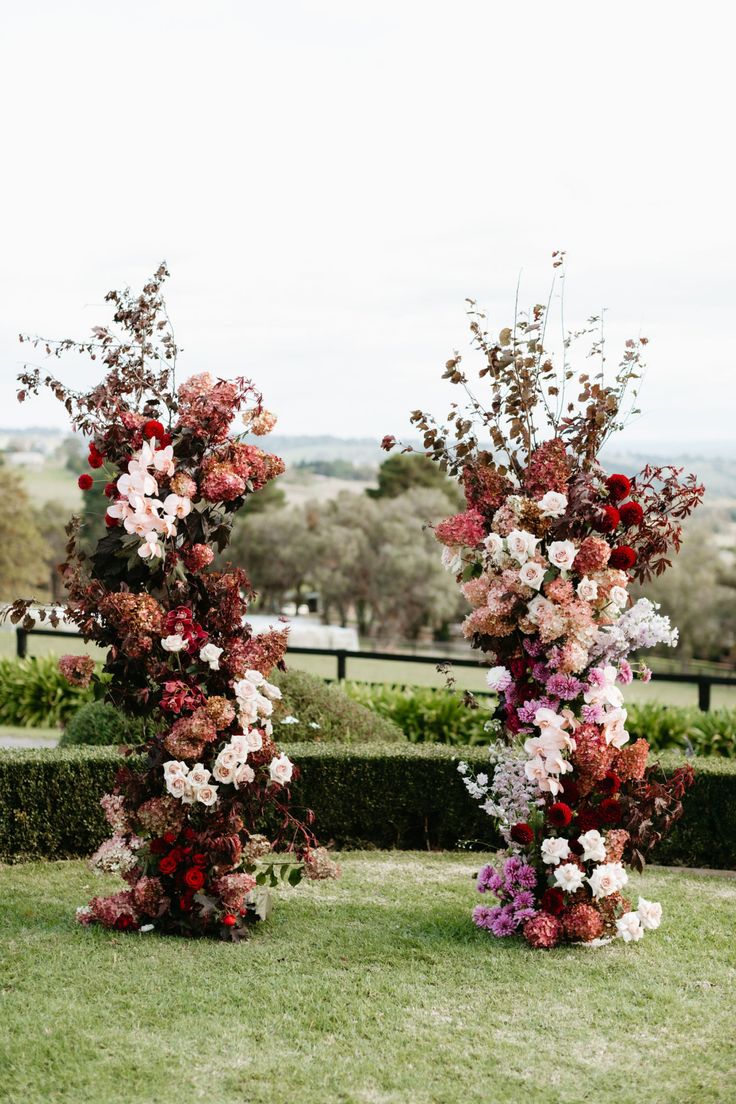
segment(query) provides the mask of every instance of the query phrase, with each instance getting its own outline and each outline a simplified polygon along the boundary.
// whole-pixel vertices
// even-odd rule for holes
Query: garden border
[[[341,848],[449,849],[475,842],[487,846],[492,842],[488,819],[468,797],[456,767],[463,759],[478,771],[487,763],[487,749],[441,745],[343,745],[313,744],[285,745],[284,749],[300,767],[300,777],[292,787],[294,805],[313,808],[321,838]],[[109,833],[98,800],[112,785],[121,757],[115,748],[83,748],[0,751],[0,862],[14,862],[40,858],[59,859],[89,855]],[[689,759],[696,771],[696,782],[685,798],[685,816],[654,853],[654,862],[716,868],[736,868],[736,761],[715,757]],[[688,761],[678,754],[664,753],[658,757],[667,772]]]

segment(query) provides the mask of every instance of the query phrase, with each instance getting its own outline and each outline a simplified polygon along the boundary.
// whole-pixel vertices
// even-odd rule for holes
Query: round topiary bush
[[[380,743],[392,743],[406,740],[403,732],[396,724],[349,698],[339,687],[325,683],[322,679],[298,669],[285,672],[274,672],[271,679],[282,691],[283,699],[274,717],[274,727],[282,740],[325,742],[352,744],[371,742]]]
[[[131,745],[142,744],[147,738],[146,727],[142,719],[128,716],[112,705],[103,701],[93,701],[82,706],[70,719],[59,741],[59,746],[88,745]]]

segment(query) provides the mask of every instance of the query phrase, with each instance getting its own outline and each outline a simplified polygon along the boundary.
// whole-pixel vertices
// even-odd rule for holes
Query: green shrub
[[[279,744],[287,739],[323,743],[335,742],[343,744],[372,743],[389,743],[405,740],[400,728],[390,720],[374,712],[347,696],[342,689],[308,673],[297,670],[285,672],[275,672],[269,677],[282,690],[283,700],[275,717],[274,729]],[[283,723],[287,717],[295,717],[298,723]]]
[[[301,771],[292,788],[295,806],[313,808],[320,837],[341,847],[451,848],[469,841],[491,844],[490,821],[468,796],[456,768],[461,755],[456,749],[435,745],[382,745],[301,744],[284,747]],[[0,861],[15,861],[35,857],[54,859],[89,854],[108,833],[98,799],[111,788],[120,758],[113,748],[71,748],[50,750],[0,751]],[[655,852],[654,861],[720,868],[736,864],[736,762],[720,758],[691,760],[696,772],[696,784],[685,797],[685,814],[671,835]],[[487,761],[485,750],[467,749],[462,755],[477,772]],[[662,757],[665,770],[672,770],[685,760],[670,752]]]
[[[340,689],[304,672],[275,672],[272,679],[282,689],[283,700],[274,716],[274,727],[279,743],[287,738],[313,742],[334,742],[346,744],[375,742],[386,743],[404,740],[403,734],[396,725],[347,697]],[[60,746],[139,744],[146,739],[146,731],[142,722],[127,716],[107,703],[92,702],[83,706],[69,722],[60,741]],[[295,723],[283,723],[287,717],[297,718]]]
[[[59,741],[59,746],[94,745],[102,746],[111,745],[135,745],[144,743],[147,738],[147,731],[145,722],[139,718],[129,717],[111,704],[103,701],[93,701],[85,704],[71,717]]]
[[[93,694],[91,688],[84,689],[70,685],[58,669],[58,659],[52,656],[0,660],[0,724],[29,727],[53,727],[62,725],[86,702],[92,700]]]
[[[654,750],[678,749],[701,756],[717,756],[736,757],[736,709],[725,709],[703,712],[696,707],[672,707],[657,703],[628,706],[627,728],[633,740],[640,737],[646,738]]]
[[[461,694],[437,689],[385,684],[345,683],[344,690],[352,699],[373,710],[379,715],[396,723],[412,743],[439,743],[470,746],[485,745],[492,739],[488,729],[496,699],[479,698],[479,709],[472,709],[465,705]]]

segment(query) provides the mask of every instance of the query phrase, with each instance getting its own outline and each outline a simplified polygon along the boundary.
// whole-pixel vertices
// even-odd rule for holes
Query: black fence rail
[[[445,664],[454,668],[471,668],[482,672],[484,665],[476,660],[438,656],[356,650],[290,647],[289,654],[325,657],[332,657],[336,662],[335,676],[338,682],[348,679],[348,663],[354,659],[421,664],[437,667]],[[712,686],[727,686],[736,687],[736,677],[730,676],[678,673],[655,673],[651,677],[658,682],[678,683],[697,686],[699,708],[706,712],[711,709]],[[18,627],[16,631],[16,652],[20,659],[28,656],[28,636],[33,635],[73,638],[79,634],[58,629],[26,629]]]

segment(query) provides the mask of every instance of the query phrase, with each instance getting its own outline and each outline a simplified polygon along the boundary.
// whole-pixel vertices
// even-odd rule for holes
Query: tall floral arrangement
[[[289,786],[296,768],[274,743],[272,717],[282,694],[267,678],[273,667],[282,663],[287,644],[286,628],[253,635],[245,619],[251,588],[242,569],[213,570],[214,553],[227,547],[234,517],[247,498],[284,470],[282,461],[241,437],[268,434],[275,422],[252,383],[245,379],[219,380],[204,372],[176,386],[177,349],[161,291],[167,271],[162,265],[140,294],[110,291],[113,326],[96,328],[90,342],[26,340],[58,356],[73,350],[104,363],[105,380],[87,393],[75,392],[36,368],[21,374],[20,401],[47,386],[67,409],[74,429],[87,437],[89,470],[78,479],[81,490],[90,491],[96,480],[104,483],[106,532],[89,557],[81,548],[79,519],[70,523],[67,561],[60,567],[68,595],[65,613],[84,637],[107,650],[104,688],[109,700],[124,710],[151,720],[144,764],[129,759],[119,770],[115,790],[101,801],[113,834],[92,859],[99,870],[120,872],[128,887],[109,897],[96,897],[77,914],[81,923],[238,939],[268,910],[268,887],[281,881],[295,885],[303,875],[322,878],[337,873],[333,862],[289,807]],[[96,678],[91,659],[63,656],[59,666],[71,682],[84,685]],[[16,602],[12,619],[31,619],[28,601]],[[241,416],[241,436],[232,429],[237,414]]]
[[[464,401],[453,404],[445,426],[417,409],[411,419],[422,432],[425,452],[463,484],[467,509],[435,527],[446,568],[454,574],[471,610],[463,624],[464,635],[488,660],[487,685],[499,695],[498,715],[505,738],[493,745],[488,771],[473,777],[464,763],[460,767],[469,791],[496,822],[511,852],[501,870],[486,866],[479,875],[478,890],[497,899],[474,909],[475,923],[500,937],[521,933],[532,946],[549,947],[561,941],[590,942],[617,935],[630,942],[660,923],[660,905],[640,898],[636,910],[626,896],[627,866],[643,868],[645,856],[682,813],[682,795],[693,779],[687,766],[666,777],[648,762],[648,742],[629,738],[623,688],[638,676],[646,682],[652,675],[646,666],[630,662],[632,652],[659,644],[675,646],[678,632],[646,597],[632,603],[628,586],[665,570],[681,539],[681,522],[701,500],[704,488],[678,468],[649,466],[633,479],[603,470],[598,454],[611,433],[621,428],[634,404],[645,338],[628,342],[617,370],[607,383],[605,348],[595,317],[576,338],[591,337],[592,368],[575,374],[569,363],[574,340],[566,337],[559,366],[545,348],[546,308],[538,306],[495,337],[489,333],[484,316],[471,301],[469,311],[473,343],[480,353],[480,399],[456,355],[446,365],[445,376],[463,392]]]

